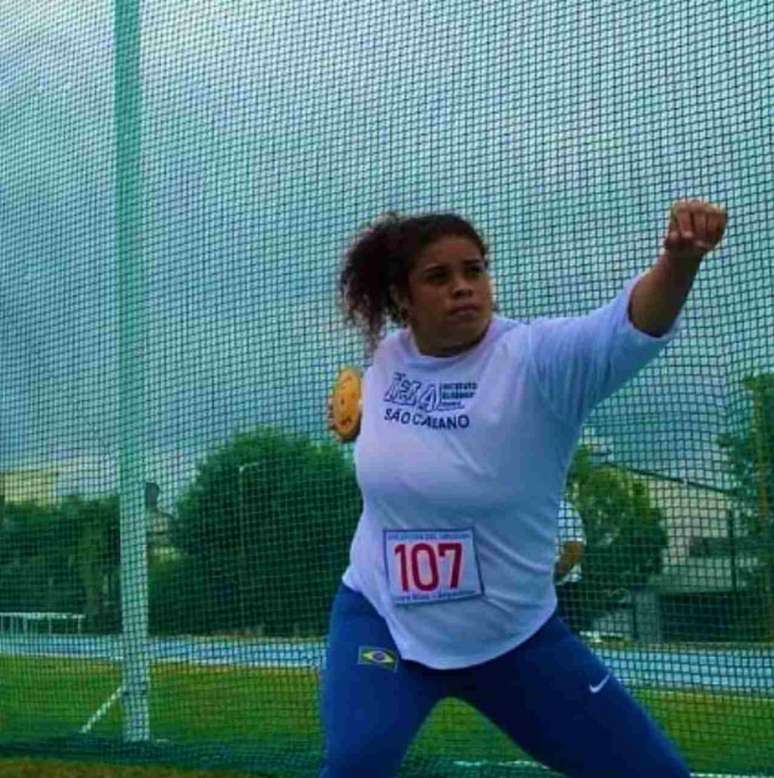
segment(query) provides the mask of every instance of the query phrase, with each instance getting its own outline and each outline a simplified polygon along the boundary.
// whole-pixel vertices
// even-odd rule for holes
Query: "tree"
[[[100,629],[115,627],[118,622],[117,596],[111,600],[104,596],[104,582],[112,578],[117,583],[118,555],[118,501],[116,497],[89,500],[74,496],[65,498],[58,506],[39,505],[33,502],[3,504],[0,525],[0,611],[33,611],[85,613],[87,628]]]
[[[76,496],[66,497],[59,509],[60,517],[77,527],[77,544],[76,555],[79,575],[84,591],[82,611],[86,617],[86,624],[92,629],[112,632],[120,627],[119,577],[120,571],[120,533],[119,500],[117,494],[101,498],[87,499]]]
[[[583,575],[579,587],[581,606],[580,621],[586,630],[594,619],[616,608],[633,588],[643,585],[662,570],[662,553],[668,541],[663,512],[652,504],[646,485],[627,472],[609,465],[595,465],[588,447],[581,446],[575,454],[568,480],[568,496],[582,518],[587,542],[582,562]]]
[[[0,611],[56,611],[57,597],[63,593],[62,571],[66,566],[72,541],[72,531],[57,532],[52,509],[30,501],[22,503],[7,503],[2,508],[3,518],[0,533]]]
[[[320,634],[326,629],[329,604],[345,566],[349,545],[360,511],[360,497],[352,468],[336,444],[319,444],[270,429],[239,435],[212,453],[198,466],[194,482],[180,499],[172,526],[172,542],[184,555],[173,567],[199,575],[189,608],[198,609],[199,628],[206,632],[262,627],[272,634],[287,635],[297,631]],[[158,582],[170,592],[151,614],[152,623],[164,629],[175,629],[159,608],[170,614],[190,589],[168,564]]]
[[[766,605],[766,629],[769,637],[774,638],[774,517],[772,513],[772,501],[774,497],[774,373],[746,377],[742,384],[749,394],[751,412],[743,428],[738,433],[729,433],[719,436],[718,443],[727,452],[729,472],[734,482],[732,493],[736,517],[752,541],[751,546],[757,552],[757,568],[747,581],[750,589],[761,594]]]

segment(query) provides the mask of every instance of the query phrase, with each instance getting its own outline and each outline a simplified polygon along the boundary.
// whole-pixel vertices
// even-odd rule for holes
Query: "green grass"
[[[109,765],[97,763],[80,763],[57,760],[23,758],[25,759],[0,760],[0,778],[210,778],[260,778],[254,774],[228,771],[224,772],[202,771],[198,770],[184,771],[172,768],[148,767],[120,765]]]
[[[306,753],[312,761],[320,751],[321,740],[317,701],[318,689],[316,673],[308,670],[216,668],[178,664],[156,664],[152,671],[151,723],[154,736],[180,746],[226,746],[235,754],[261,750],[271,763],[273,753],[281,763],[283,754]],[[667,730],[695,770],[710,772],[756,772],[774,765],[774,700],[741,695],[640,689],[637,694]],[[111,663],[63,659],[0,657],[0,744],[74,735],[119,685],[119,668]],[[448,700],[437,707],[412,747],[411,756],[418,758],[439,755],[467,760],[509,760],[526,758],[506,738],[475,711],[459,701]],[[93,729],[94,736],[119,739],[121,732],[121,711],[117,704]]]

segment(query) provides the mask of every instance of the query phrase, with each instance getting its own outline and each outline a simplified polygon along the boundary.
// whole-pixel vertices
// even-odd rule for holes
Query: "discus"
[[[358,435],[362,412],[362,381],[361,374],[356,368],[346,367],[341,369],[336,379],[330,399],[331,425],[334,431],[343,443],[352,440]]]

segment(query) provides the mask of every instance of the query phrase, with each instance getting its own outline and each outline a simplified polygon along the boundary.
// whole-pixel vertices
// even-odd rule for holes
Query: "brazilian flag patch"
[[[358,653],[358,665],[374,665],[393,672],[397,671],[398,661],[398,657],[395,652],[381,648],[365,646],[360,646]]]

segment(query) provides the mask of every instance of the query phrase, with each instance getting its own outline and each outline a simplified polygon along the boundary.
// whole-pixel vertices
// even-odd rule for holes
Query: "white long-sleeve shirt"
[[[481,342],[468,351],[448,358],[420,354],[408,329],[399,331],[383,339],[365,376],[363,418],[354,454],[357,479],[363,496],[363,509],[352,543],[344,583],[365,596],[385,620],[402,657],[441,669],[469,666],[495,658],[525,641],[545,623],[557,605],[553,580],[559,506],[568,468],[585,418],[595,405],[621,386],[664,347],[676,329],[658,339],[635,329],[628,317],[629,300],[636,278],[610,303],[581,317],[541,319],[526,323],[495,316]]]

